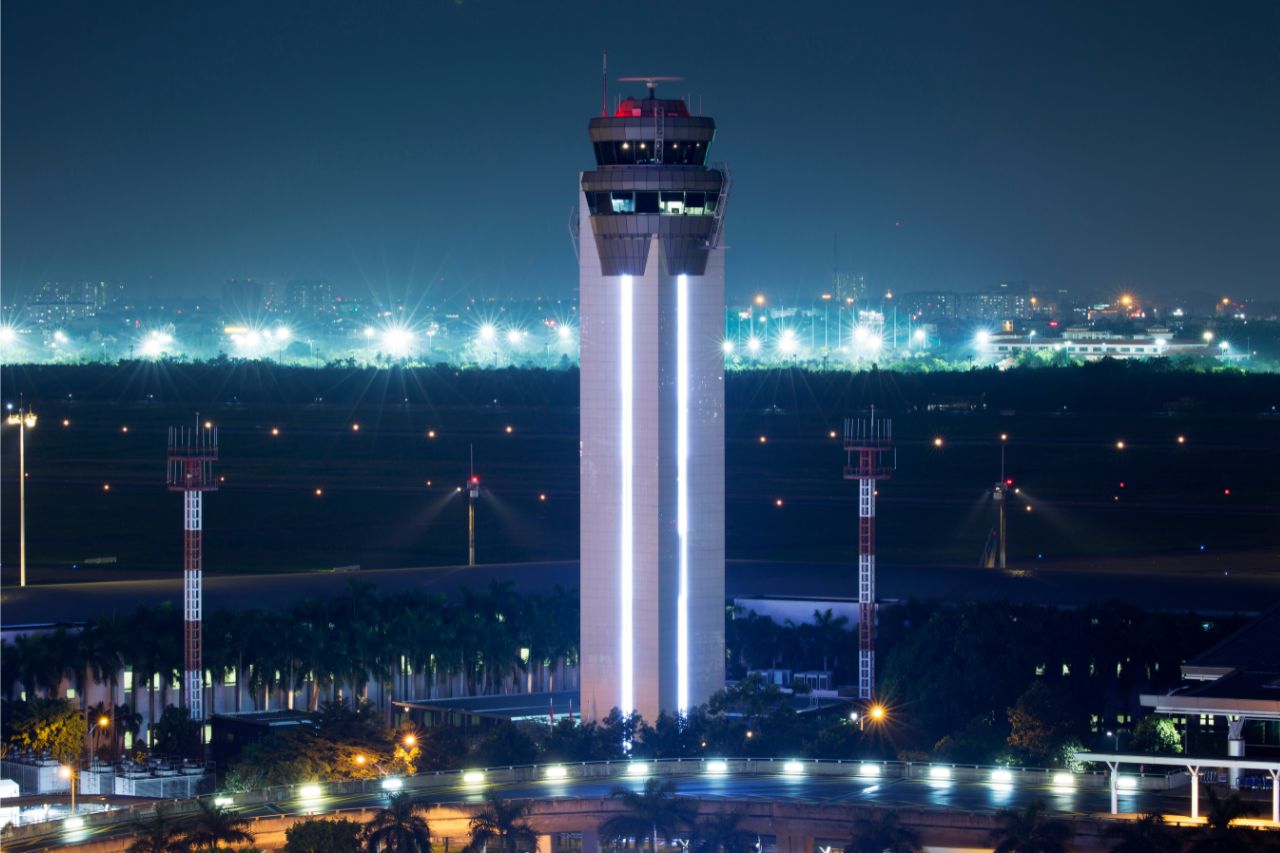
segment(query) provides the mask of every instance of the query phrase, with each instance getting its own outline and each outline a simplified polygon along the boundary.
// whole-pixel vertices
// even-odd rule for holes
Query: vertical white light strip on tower
[[[621,526],[620,561],[621,613],[620,660],[621,664],[620,709],[625,715],[635,711],[634,686],[633,539],[634,535],[633,474],[634,457],[633,440],[633,372],[634,368],[633,289],[632,275],[623,275],[621,279],[620,318],[621,460]]]
[[[677,711],[682,714],[686,713],[689,705],[688,523],[689,395],[689,321],[688,276],[681,273],[677,278],[677,466],[679,561],[679,575],[677,645],[678,662]]]

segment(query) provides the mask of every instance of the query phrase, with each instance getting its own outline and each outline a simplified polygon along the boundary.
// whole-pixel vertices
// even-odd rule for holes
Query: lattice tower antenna
[[[889,479],[896,464],[896,456],[892,448],[892,423],[890,419],[877,416],[874,405],[864,417],[846,419],[844,427],[844,445],[846,460],[843,474],[844,480],[857,480],[859,485],[858,556],[858,615],[859,649],[858,698],[869,702],[874,698],[875,604],[875,502],[877,481]]]
[[[183,492],[184,544],[184,670],[182,684],[182,701],[193,721],[205,720],[202,653],[202,499],[204,492],[218,490],[217,481],[213,473],[213,464],[218,458],[218,442],[217,429],[208,425],[201,425],[198,416],[194,427],[173,427],[168,432],[167,484],[169,491]]]

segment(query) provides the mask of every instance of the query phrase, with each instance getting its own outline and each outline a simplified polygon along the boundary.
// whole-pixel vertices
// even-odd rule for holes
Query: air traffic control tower
[[[691,115],[685,101],[657,98],[654,89],[660,78],[649,78],[647,98],[622,98],[614,114],[589,120],[597,167],[582,174],[577,237],[580,263],[581,707],[585,719],[602,719],[615,707],[653,721],[661,710],[676,713],[703,703],[724,684],[724,417],[723,358],[724,262],[721,238],[728,187],[727,172],[706,165],[716,126],[710,117]]]

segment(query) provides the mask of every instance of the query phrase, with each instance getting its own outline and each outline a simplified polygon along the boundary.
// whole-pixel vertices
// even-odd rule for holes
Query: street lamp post
[[[19,426],[19,550],[20,586],[26,587],[25,494],[25,430],[36,427],[37,417],[28,404],[7,415],[7,424]]]
[[[70,783],[70,804],[71,816],[74,817],[76,813],[76,789],[78,772],[78,768],[72,766],[62,765],[60,772],[63,777],[69,779]]]

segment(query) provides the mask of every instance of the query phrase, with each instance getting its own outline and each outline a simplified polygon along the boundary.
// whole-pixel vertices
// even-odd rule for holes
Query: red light
[[[1127,485],[1123,481],[1119,483],[1119,486],[1122,490]]]
[[[470,479],[470,482],[474,485],[478,484],[479,480],[478,476],[473,475]]]
[[[1014,482],[1015,481],[1011,478],[1005,480],[1006,487],[1007,486],[1012,486]]]
[[[1053,328],[1057,328],[1059,324],[1057,320],[1052,320],[1049,322],[1049,326]]]
[[[1224,495],[1229,496],[1231,492],[1232,491],[1228,488],[1224,490]]]

